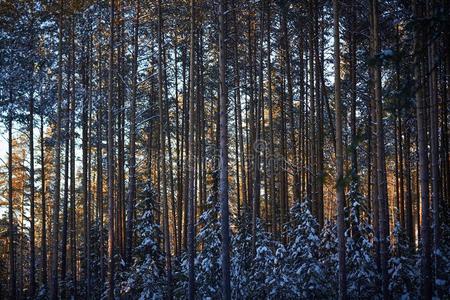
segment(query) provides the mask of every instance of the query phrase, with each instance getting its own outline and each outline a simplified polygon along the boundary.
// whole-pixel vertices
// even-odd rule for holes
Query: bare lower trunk
[[[342,116],[341,91],[340,66],[340,52],[339,19],[338,0],[333,0],[334,20],[334,56],[335,78],[335,94],[336,116],[336,180],[337,212],[338,242],[339,270],[339,299],[346,299],[347,295],[346,280],[346,257],[345,259],[346,252],[345,247],[346,249],[344,230],[345,232],[344,211],[345,202],[344,195],[344,167],[343,152],[342,131],[343,127]]]

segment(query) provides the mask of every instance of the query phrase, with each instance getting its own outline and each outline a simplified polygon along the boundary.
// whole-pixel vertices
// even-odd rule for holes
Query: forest
[[[450,154],[449,150],[450,58],[450,0],[0,0],[0,299],[412,299],[448,299],[450,292]]]

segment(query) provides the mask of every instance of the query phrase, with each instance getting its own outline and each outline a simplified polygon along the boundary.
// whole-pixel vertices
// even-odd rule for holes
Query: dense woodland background
[[[306,0],[133,0],[0,0],[0,299],[108,298],[141,299],[179,298],[198,299],[276,299],[391,298],[416,299],[447,298],[450,294],[449,200],[450,196],[449,116],[450,30],[450,1]]]

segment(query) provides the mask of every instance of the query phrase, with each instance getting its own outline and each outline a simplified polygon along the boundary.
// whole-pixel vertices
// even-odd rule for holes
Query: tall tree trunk
[[[42,269],[41,278],[44,291],[48,290],[47,289],[47,234],[46,225],[47,221],[46,214],[47,207],[46,202],[46,195],[45,191],[46,187],[45,180],[45,150],[44,131],[44,127],[43,114],[41,111],[40,118],[40,138],[41,172],[41,212],[42,216],[41,241],[41,251]],[[41,99],[41,109],[43,109],[43,104]]]
[[[388,267],[389,243],[388,239],[389,235],[389,217],[388,208],[387,185],[386,173],[385,150],[382,99],[381,74],[381,63],[377,62],[374,68],[373,76],[374,90],[374,95],[376,107],[376,120],[377,142],[377,176],[379,213],[380,217],[379,223],[380,235],[380,257],[382,281],[382,291],[384,299],[389,298],[389,282]],[[371,3],[372,8],[373,32],[374,53],[377,55],[380,50],[379,42],[380,40],[378,29],[378,0],[372,0]]]
[[[138,44],[139,23],[140,5],[140,0],[136,1],[134,27],[133,45],[134,47],[133,51],[132,70],[132,92],[130,110],[130,150],[129,173],[129,195],[127,204],[127,235],[126,233],[127,240],[126,253],[127,253],[126,260],[129,267],[132,262],[133,232],[133,225],[134,209],[136,194],[136,110],[137,88],[137,76]]]
[[[195,42],[194,31],[195,33],[195,17],[194,0],[190,0],[190,11],[191,15],[190,26],[190,52],[189,75],[189,116],[188,155],[187,159],[188,177],[188,187],[187,219],[188,223],[187,228],[187,242],[189,270],[189,284],[188,299],[193,300],[195,297],[195,272],[194,268],[195,250],[195,230],[194,226],[195,222],[194,205],[194,196],[195,198],[194,188],[195,176],[194,169],[195,160],[194,155],[194,117],[195,113],[194,100],[194,84]]]
[[[263,66],[262,62],[263,58],[263,50],[262,39],[261,37],[259,47],[261,54],[259,76],[259,95],[254,97],[254,101],[256,102],[256,106],[254,108],[254,133],[252,141],[252,146],[253,166],[254,171],[253,176],[252,221],[252,251],[253,255],[256,255],[256,249],[257,221],[260,216],[261,176],[261,152],[263,147],[262,140],[260,140],[261,116],[261,108],[263,100]],[[261,11],[260,16],[260,22],[263,23],[263,15]],[[257,38],[255,37],[255,44],[254,49],[257,49]],[[224,58],[226,61],[226,45],[224,50],[225,51]],[[256,72],[256,57],[255,59],[255,74]],[[262,30],[263,32],[263,27],[261,24]],[[256,56],[256,50],[254,55]],[[224,25],[226,28],[227,24]],[[256,86],[256,79],[255,84]]]
[[[117,175],[115,175],[117,179],[116,187],[117,191],[117,196],[115,210],[115,226],[116,234],[115,236],[118,249],[121,257],[125,257],[124,248],[124,217],[125,212],[124,208],[125,190],[125,182],[124,147],[124,109],[125,111],[124,102],[125,93],[124,76],[125,78],[124,47],[125,42],[124,35],[124,22],[123,5],[122,1],[118,1],[117,12],[118,12],[117,21],[117,42],[119,46],[117,46],[117,69],[118,79],[115,83],[117,87],[117,149]]]
[[[88,149],[89,145],[88,130],[89,125],[88,122],[88,95],[89,83],[88,74],[89,62],[87,58],[88,54],[86,53],[87,37],[85,34],[82,39],[83,43],[82,51],[83,55],[81,66],[81,72],[83,92],[82,99],[82,167],[82,196],[83,202],[82,206],[83,212],[83,231],[84,235],[83,242],[83,255],[82,266],[84,270],[84,288],[86,292],[86,295],[89,299],[89,290],[88,283],[90,262],[89,251],[89,233],[88,226],[89,228],[88,207],[89,203],[88,202],[89,193],[88,188]]]
[[[103,111],[103,105],[99,100],[99,106],[97,110],[97,130],[96,128],[97,134],[96,156],[97,162],[97,186],[96,195],[98,210],[99,234],[99,275],[99,282],[103,285],[105,280],[104,259],[104,224],[103,219],[104,215],[103,188],[103,174],[102,151],[102,140],[103,142],[102,133]],[[100,62],[100,75],[103,68]],[[102,58],[101,53],[99,53],[99,61]],[[100,82],[100,90],[102,90],[102,85]]]
[[[429,127],[430,132],[431,170],[431,197],[433,221],[432,225],[433,237],[434,267],[434,273],[437,270],[439,257],[437,254],[439,250],[440,240],[440,210],[441,194],[439,152],[439,136],[438,125],[439,121],[438,116],[438,100],[437,79],[436,68],[437,70],[435,53],[436,43],[433,36],[434,22],[431,20],[429,34],[431,41],[428,42],[428,62],[429,84],[428,82],[430,101],[430,123]],[[427,7],[429,19],[434,21],[436,8],[434,0],[427,2],[428,7]]]
[[[180,163],[177,166],[177,197],[176,208],[177,222],[178,224],[176,238],[177,236],[177,250],[179,251],[174,254],[178,256],[181,250],[182,244],[182,227],[183,229],[182,220],[182,204],[183,198],[182,191],[183,179],[182,173],[183,169],[182,165],[183,165],[181,144],[180,141],[180,113],[179,108],[178,75],[178,37],[175,33],[174,57],[174,61],[175,91],[175,117],[176,151],[176,161]]]
[[[171,204],[172,208],[172,222],[174,242],[174,251],[176,254],[178,250],[177,247],[176,241],[177,235],[177,222],[175,206],[175,189],[173,167],[173,159],[171,137],[171,130],[169,120],[169,110],[170,106],[169,97],[169,82],[167,74],[167,52],[165,47],[163,50],[163,66],[164,98],[164,111],[165,117],[168,123],[166,136],[167,140],[168,152],[169,157],[168,161],[169,171],[168,173],[170,180],[169,180]]]
[[[70,165],[70,204],[69,223],[70,231],[69,235],[70,263],[70,270],[72,285],[70,292],[71,297],[76,298],[77,292],[77,265],[76,232],[76,203],[75,184],[76,180],[75,176],[75,150],[76,146],[75,135],[75,126],[76,128],[75,119],[76,110],[75,80],[75,23],[76,19],[73,15],[71,18],[70,41],[71,45],[70,47],[69,60],[71,72],[69,74],[69,84],[71,88],[70,99],[70,158],[71,156]]]
[[[69,195],[68,191],[69,187],[69,166],[70,140],[68,134],[70,129],[69,116],[69,102],[67,102],[67,106],[65,110],[65,121],[66,123],[64,131],[65,152],[64,157],[64,184],[63,205],[62,203],[63,211],[63,226],[62,230],[61,253],[61,281],[62,283],[61,298],[66,298],[67,286],[66,280],[67,266],[67,243],[68,221],[68,199]]]
[[[245,168],[240,166],[244,163],[240,159],[239,153],[240,149],[240,138],[239,134],[241,129],[239,121],[241,112],[240,101],[241,101],[240,94],[240,75],[238,47],[239,47],[239,39],[237,23],[236,1],[234,0],[232,1],[233,13],[233,34],[234,38],[233,51],[233,60],[234,82],[234,112],[235,118],[234,122],[235,144],[236,175],[236,190],[237,214],[239,218],[241,216],[242,198],[246,199],[245,198],[246,194],[246,190],[245,179],[241,180],[241,174],[244,179],[245,177]],[[241,183],[242,181],[242,193],[241,190]]]
[[[62,83],[63,61],[62,57],[63,45],[63,0],[60,0],[59,23],[58,61],[57,90],[57,115],[55,153],[55,178],[54,201],[53,205],[52,228],[51,274],[52,278],[51,283],[51,288],[50,299],[58,299],[58,257],[59,235],[59,222],[60,200],[61,163],[60,155],[61,149],[61,107],[63,99],[62,88]]]
[[[222,243],[221,256],[222,278],[222,297],[227,300],[231,299],[230,272],[230,243],[229,220],[228,187],[228,138],[227,125],[228,93],[226,79],[226,50],[225,41],[227,37],[227,24],[225,12],[227,11],[227,4],[226,0],[221,0],[219,4],[219,98],[220,128],[219,167],[219,199],[221,206],[221,231]]]
[[[91,299],[91,284],[92,280],[91,259],[91,211],[92,193],[91,188],[92,160],[91,162],[92,154],[91,147],[92,139],[91,141],[92,125],[92,99],[93,77],[92,49],[93,47],[93,34],[91,33],[88,38],[87,70],[87,104],[86,104],[88,112],[87,117],[87,137],[86,141],[87,149],[87,167],[86,165],[87,173],[87,203],[86,207],[87,223],[86,229],[87,239],[87,248],[86,289],[87,287],[86,297]],[[92,21],[90,13],[88,15],[88,32],[92,32],[92,27],[91,25]]]
[[[338,239],[339,272],[339,299],[347,299],[346,276],[346,252],[345,233],[344,208],[345,203],[344,192],[344,170],[343,149],[342,132],[343,128],[342,115],[341,90],[340,67],[340,45],[339,22],[339,11],[338,0],[333,0],[334,22],[334,57],[335,79],[335,95],[336,117],[336,179],[337,213]]]
[[[308,35],[309,39],[308,43],[309,77],[309,86],[310,90],[309,99],[309,116],[308,145],[308,166],[309,170],[308,187],[308,199],[310,202],[310,207],[314,215],[316,215],[315,205],[316,203],[316,174],[315,155],[316,135],[315,130],[316,126],[315,121],[315,99],[317,95],[315,95],[314,68],[314,45],[315,37],[314,26],[314,22],[310,22],[308,30]],[[308,7],[310,15],[313,16],[314,14],[314,7],[315,1],[310,1]]]
[[[313,47],[314,55],[313,53],[315,68],[315,98],[313,115],[315,115],[315,122],[313,123],[314,129],[313,150],[314,172],[315,176],[314,197],[313,208],[320,227],[323,227],[324,223],[323,206],[323,185],[324,181],[323,162],[323,144],[324,140],[323,119],[323,85],[321,84],[322,78],[322,71],[323,67],[321,63],[321,57],[319,52],[320,44],[319,36],[322,36],[319,25],[319,20],[320,4],[316,1],[314,1],[313,17],[314,19],[313,26],[314,38],[311,42]]]
[[[274,114],[273,109],[272,86],[272,73],[271,50],[271,0],[266,0],[266,11],[267,13],[266,18],[267,34],[267,61],[268,91],[269,125],[269,136],[270,140],[269,145],[270,158],[269,165],[269,186],[271,206],[271,221],[270,221],[272,233],[274,233],[276,238],[278,238],[277,223],[277,218],[275,180],[275,165],[274,158],[275,160],[274,141],[274,119],[273,121]]]
[[[32,73],[30,82],[31,86],[30,92],[29,115],[29,141],[30,169],[29,173],[30,193],[30,280],[30,297],[34,299],[36,292],[36,281],[35,276],[36,270],[35,237],[35,185],[34,183],[35,179],[34,156],[34,102],[33,67],[32,68]]]
[[[108,295],[109,300],[114,300],[114,223],[114,161],[113,150],[114,146],[113,131],[114,124],[113,115],[113,81],[114,71],[113,67],[114,61],[114,26],[115,18],[114,20],[115,0],[111,0],[110,11],[110,21],[109,58],[108,101],[108,124],[107,131],[108,129],[107,158],[108,180],[108,223],[109,221],[108,230],[108,282],[109,286]]]
[[[300,146],[299,144],[300,152],[300,162],[300,187],[301,201],[303,201],[305,196],[306,185],[306,179],[307,173],[306,168],[306,136],[305,132],[307,127],[305,120],[306,101],[305,88],[305,61],[304,57],[305,47],[305,38],[301,37],[299,41],[298,47],[299,57],[299,85],[300,83],[299,91],[300,95],[299,96],[300,103],[299,110],[299,136]]]
[[[15,232],[13,214],[13,156],[13,146],[12,127],[13,121],[12,108],[11,106],[9,110],[8,123],[8,222],[9,256],[9,276],[10,298],[12,300],[16,299],[16,282],[15,259],[16,259],[15,252]],[[10,91],[10,106],[13,102],[12,91]]]
[[[158,0],[158,100],[160,124],[160,148],[161,182],[162,183],[161,190],[161,196],[163,208],[163,224],[164,246],[166,259],[167,285],[167,296],[170,300],[172,297],[172,271],[170,242],[169,219],[168,205],[167,188],[167,178],[166,155],[165,145],[167,120],[165,120],[165,113],[163,99],[163,50],[162,46],[163,41],[162,30],[163,23],[162,14],[162,7],[161,0]]]
[[[426,122],[426,110],[421,81],[422,71],[422,63],[421,54],[423,34],[422,30],[416,24],[414,39],[415,58],[414,63],[415,96],[416,98],[416,114],[417,122],[418,144],[420,189],[421,195],[421,216],[422,220],[421,227],[421,244],[422,248],[421,267],[421,277],[422,281],[421,290],[421,297],[424,299],[432,299],[432,272],[431,249],[432,240],[431,239],[429,213],[429,166],[427,148],[428,148]],[[415,18],[422,18],[421,12],[424,8],[417,1],[413,1],[413,10]]]
[[[25,191],[24,186],[24,182],[21,182],[21,186],[19,187],[19,191],[21,191],[21,195],[19,203],[20,203],[20,220],[18,223],[18,230],[20,230],[18,238],[19,253],[18,254],[18,287],[17,285],[18,291],[17,295],[18,299],[24,299],[24,260],[25,262],[24,255],[24,221],[25,217],[24,204],[24,198]],[[22,156],[21,158],[22,164],[25,159],[25,149],[22,149]],[[25,168],[22,168],[21,177],[25,179]]]
[[[253,12],[250,12],[248,18],[248,76],[247,74],[248,80],[247,85],[248,91],[248,95],[247,99],[248,103],[246,111],[247,119],[246,117],[247,125],[247,155],[250,159],[249,158],[247,166],[248,182],[247,186],[248,188],[248,194],[247,198],[249,202],[248,205],[249,209],[252,210],[252,203],[249,201],[253,201],[254,168],[253,153],[253,147],[255,140],[256,133],[255,135],[254,96],[254,77],[253,73],[254,67],[253,42],[254,28]]]
[[[380,242],[380,213],[378,197],[379,192],[378,183],[377,154],[377,143],[376,110],[375,84],[373,79],[375,70],[374,66],[369,66],[369,76],[372,80],[369,81],[369,92],[370,96],[369,109],[370,112],[368,121],[369,125],[370,136],[369,143],[371,147],[370,150],[370,169],[371,173],[369,186],[370,190],[370,194],[369,194],[372,211],[372,222],[374,230],[375,261],[378,273],[381,269]],[[376,55],[374,44],[375,37],[373,29],[374,15],[372,12],[373,7],[371,1],[369,1],[370,9],[369,17],[370,25],[370,42],[369,40],[370,56],[373,57]],[[376,282],[377,286],[381,285],[377,277]]]
[[[411,162],[411,150],[410,152],[411,145],[410,140],[411,130],[408,125],[405,129],[405,145],[404,149],[405,163],[405,176],[406,184],[405,207],[405,223],[406,233],[409,240],[410,249],[414,249],[415,241],[413,226],[413,210],[412,187]]]

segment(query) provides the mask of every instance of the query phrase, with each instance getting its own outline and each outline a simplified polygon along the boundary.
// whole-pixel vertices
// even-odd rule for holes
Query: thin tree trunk
[[[373,218],[372,222],[374,230],[375,261],[378,273],[381,269],[380,240],[380,213],[378,197],[379,192],[378,183],[377,158],[377,147],[378,139],[377,141],[376,111],[375,84],[373,80],[370,80],[369,92],[371,97],[369,104],[370,110],[369,120],[370,138],[369,142],[371,146],[370,151],[370,160],[371,180],[369,185],[371,193],[369,195],[372,206]],[[374,13],[369,13],[370,29],[370,40],[369,44],[371,57],[375,57],[375,50],[374,43],[375,37],[373,29],[372,31],[374,20]],[[374,78],[374,74],[375,70],[373,65],[369,69],[369,74],[370,78]],[[381,285],[377,277],[376,282],[377,286]],[[371,1],[369,1],[371,11],[373,8]]]
[[[430,127],[431,175],[431,196],[433,223],[432,222],[433,237],[434,267],[434,272],[437,271],[439,257],[438,253],[440,244],[440,211],[441,193],[440,174],[439,151],[438,110],[437,77],[436,70],[435,43],[436,43],[432,34],[434,22],[432,21],[430,25],[430,34],[431,40],[428,44],[428,73],[429,85],[428,83],[430,100]],[[430,20],[434,20],[436,8],[435,7],[435,0],[427,2],[428,7],[427,8]]]
[[[58,299],[58,257],[59,235],[59,222],[60,200],[61,163],[60,155],[61,149],[61,107],[63,99],[62,90],[62,82],[63,62],[62,58],[63,42],[63,0],[60,0],[59,23],[58,61],[57,90],[57,115],[55,153],[55,178],[54,201],[53,205],[52,228],[51,274],[52,275],[50,298],[53,299]]]
[[[88,144],[88,104],[87,106],[88,98],[88,71],[87,71],[89,62],[87,60],[85,51],[85,46],[87,43],[87,37],[82,37],[83,44],[82,51],[84,55],[81,66],[83,92],[82,105],[82,177],[82,192],[83,206],[82,204],[83,212],[83,231],[84,235],[83,250],[83,264],[82,264],[84,271],[84,286],[86,293],[86,295],[89,299],[89,289],[88,285],[89,271],[89,251],[88,247],[89,239],[88,222],[89,224],[88,215]]]
[[[104,235],[103,231],[104,225],[103,221],[104,213],[103,209],[104,205],[103,200],[103,174],[102,151],[102,132],[103,110],[103,106],[99,100],[99,106],[97,112],[97,143],[96,147],[97,171],[97,197],[98,214],[99,228],[99,269],[100,267],[99,273],[100,277],[99,282],[104,285],[105,276],[104,263]],[[100,83],[100,90],[102,90],[102,86]],[[102,70],[102,66],[100,66],[100,70]],[[99,54],[100,58],[101,61],[101,54]]]
[[[62,230],[61,253],[61,281],[62,283],[61,298],[66,298],[67,287],[68,285],[66,281],[67,265],[67,242],[68,220],[68,199],[69,195],[68,191],[69,187],[69,166],[70,140],[68,134],[70,127],[68,120],[69,118],[69,103],[68,101],[65,115],[65,119],[66,123],[64,135],[65,144],[64,165],[64,182],[63,209],[63,226]]]
[[[269,184],[271,207],[271,229],[274,234],[276,238],[278,238],[277,223],[276,195],[275,184],[275,170],[274,133],[273,107],[272,90],[272,73],[271,50],[271,0],[266,0],[267,22],[266,20],[267,32],[267,63],[268,89],[269,123],[269,136],[270,140],[269,145],[270,158],[269,165]]]
[[[324,128],[323,123],[324,115],[323,111],[324,105],[324,93],[325,85],[320,83],[322,80],[323,66],[321,62],[322,60],[319,54],[319,38],[322,34],[319,32],[318,15],[320,11],[318,2],[316,3],[314,11],[315,24],[314,27],[315,34],[314,49],[315,63],[316,73],[315,71],[316,81],[316,117],[317,137],[315,153],[316,157],[316,201],[317,217],[320,228],[322,228],[324,224],[324,183],[324,164],[323,166],[324,158],[323,150],[324,144]]]
[[[166,133],[166,126],[168,125],[164,117],[165,113],[163,101],[163,67],[162,28],[163,24],[162,15],[162,7],[161,0],[158,0],[158,100],[160,124],[160,146],[161,182],[162,184],[161,191],[163,210],[163,225],[164,245],[166,260],[167,284],[167,296],[170,300],[172,297],[172,271],[170,242],[169,219],[167,189],[167,184],[166,151],[165,147]]]
[[[219,155],[220,159],[219,164],[219,200],[221,204],[221,229],[222,245],[221,256],[222,278],[222,297],[227,300],[231,299],[230,272],[230,243],[229,220],[228,187],[228,138],[227,125],[228,91],[226,81],[226,50],[225,41],[228,36],[225,11],[227,11],[227,5],[226,0],[221,0],[219,4],[219,91],[220,103],[219,107],[220,119],[220,142]]]
[[[113,131],[114,124],[113,117],[113,77],[114,72],[113,68],[114,60],[114,20],[115,0],[111,0],[110,11],[110,37],[109,42],[110,50],[109,57],[108,102],[108,136],[107,151],[108,187],[108,216],[109,220],[108,233],[108,290],[108,296],[109,300],[114,300],[114,223],[114,163],[113,150],[114,146]]]
[[[237,24],[236,2],[237,1],[233,0],[232,4],[233,10],[233,34],[234,38],[233,51],[233,60],[234,82],[234,112],[235,118],[234,122],[235,144],[236,176],[236,192],[237,214],[239,218],[241,216],[242,198],[245,198],[245,192],[241,192],[241,181],[243,185],[243,190],[246,190],[245,181],[241,180],[241,171],[244,178],[245,176],[245,169],[240,167],[242,163],[240,160],[239,152],[240,148],[239,124],[240,105],[240,80],[239,57],[238,52],[239,42],[239,38]]]
[[[426,109],[421,82],[422,70],[422,59],[420,58],[422,45],[423,33],[421,29],[416,27],[414,38],[415,59],[414,64],[415,95],[416,99],[416,114],[417,122],[418,144],[420,189],[421,195],[421,216],[422,220],[421,227],[421,244],[422,248],[421,267],[421,277],[422,281],[421,290],[421,297],[424,299],[432,299],[432,272],[431,249],[432,242],[430,234],[429,205],[429,166],[427,148],[428,148],[426,122]],[[422,8],[417,1],[413,1],[413,10],[415,18],[422,18],[421,10],[425,8]]]
[[[77,271],[76,226],[76,203],[75,184],[76,180],[75,175],[75,150],[76,146],[75,135],[75,116],[76,112],[75,101],[76,101],[75,88],[75,17],[71,17],[71,22],[70,37],[71,49],[69,55],[70,70],[69,85],[71,86],[70,101],[70,158],[71,156],[70,165],[70,213],[69,217],[70,233],[69,239],[70,257],[70,271],[72,283],[72,287],[70,290],[71,297],[76,298],[77,292]]]
[[[295,129],[294,108],[293,89],[291,69],[291,63],[290,46],[287,20],[288,8],[284,2],[281,6],[281,28],[283,36],[282,40],[283,54],[286,75],[287,81],[287,100],[289,107],[290,129],[290,133],[291,145],[293,160],[293,166],[294,202],[300,200],[300,183],[298,169],[297,145],[296,140]]]
[[[389,282],[388,267],[389,243],[388,239],[389,235],[389,219],[388,208],[387,185],[386,173],[385,150],[383,118],[382,98],[381,75],[381,65],[378,61],[374,69],[373,77],[374,87],[374,94],[376,105],[376,120],[377,142],[377,174],[378,196],[378,202],[380,214],[379,226],[380,232],[380,257],[382,281],[382,291],[384,299],[389,298]],[[378,30],[378,0],[372,0],[372,10],[374,45],[374,54],[378,54],[380,50],[379,41],[380,40]]]
[[[44,131],[44,127],[43,114],[41,111],[40,118],[40,144],[41,166],[41,211],[42,215],[41,242],[41,251],[42,269],[41,278],[44,291],[48,290],[47,289],[47,237],[46,224],[47,220],[46,217],[46,213],[47,207],[46,202],[45,187],[46,189],[45,180],[45,152]],[[41,101],[41,110],[43,105]]]
[[[405,136],[405,145],[404,149],[405,163],[405,172],[406,186],[405,209],[405,223],[406,233],[408,237],[411,250],[414,249],[415,243],[415,237],[413,227],[413,208],[412,189],[411,166],[411,154],[410,150],[411,146],[410,141],[410,135],[411,129],[407,125]]]
[[[308,44],[309,76],[309,87],[310,91],[309,98],[309,118],[308,143],[308,166],[309,170],[308,183],[308,199],[310,202],[310,208],[315,216],[316,214],[315,208],[313,209],[316,203],[316,188],[315,155],[316,136],[315,133],[316,124],[315,123],[315,97],[315,93],[314,70],[314,29],[313,22],[310,22],[308,30],[308,35],[309,39]],[[312,17],[313,15],[313,9],[314,11],[313,2],[315,1],[311,1],[309,5],[309,12]]]
[[[18,238],[19,249],[18,258],[18,287],[18,291],[17,295],[18,299],[24,299],[24,241],[24,221],[25,217],[24,204],[24,193],[25,193],[23,180],[19,189],[21,191],[20,208],[20,220],[18,228],[20,230]],[[22,158],[21,156],[22,163],[25,159],[25,149],[22,149]],[[25,168],[22,168],[21,178],[25,178]]]
[[[30,190],[30,294],[29,296],[34,299],[36,292],[36,281],[35,276],[36,270],[35,237],[35,185],[34,183],[35,179],[34,156],[34,96],[33,73],[32,73],[30,82],[31,86],[30,94],[29,113],[29,144],[30,166],[29,176]],[[32,72],[34,71],[32,66]]]
[[[124,113],[125,107],[124,109],[125,86],[124,82],[125,72],[124,52],[125,47],[124,30],[124,22],[123,5],[122,1],[118,1],[117,34],[117,43],[119,43],[117,54],[117,73],[119,78],[116,83],[117,85],[117,132],[117,145],[118,149],[117,154],[117,177],[118,182],[116,183],[117,189],[117,197],[115,209],[115,226],[116,234],[115,236],[118,249],[121,257],[125,257],[124,227],[125,211],[124,207],[125,191],[125,178],[124,141],[124,120],[125,122]]]
[[[336,117],[336,190],[338,210],[337,213],[338,239],[339,272],[339,299],[347,299],[346,276],[346,247],[344,231],[345,231],[344,210],[345,201],[344,194],[344,167],[343,152],[342,131],[343,127],[342,116],[341,90],[340,67],[340,47],[339,24],[339,13],[338,0],[333,0],[334,22],[334,57],[335,79],[335,95]]]
[[[169,107],[170,105],[168,93],[169,93],[169,87],[168,89],[169,81],[167,75],[167,60],[166,48],[163,49],[163,65],[164,97],[165,108],[164,111],[165,117],[168,122],[166,137],[167,139],[168,152],[169,158],[168,162],[169,170],[170,194],[172,210],[172,221],[174,241],[174,250],[176,254],[178,250],[176,241],[177,235],[177,222],[176,213],[175,206],[176,208],[175,199],[175,189],[173,168],[172,167],[173,163],[173,159],[171,137],[171,130],[169,120]]]
[[[134,27],[133,45],[134,45],[132,65],[132,91],[130,111],[130,150],[129,173],[129,195],[127,204],[127,235],[126,233],[127,240],[126,253],[127,253],[126,260],[129,267],[132,262],[133,234],[133,225],[134,209],[136,194],[136,110],[137,88],[137,76],[138,44],[139,23],[140,5],[140,0],[136,1]]]
[[[8,220],[9,256],[9,273],[10,299],[14,300],[16,297],[16,283],[15,260],[16,259],[15,252],[15,232],[13,216],[13,156],[13,148],[12,127],[12,123],[13,118],[12,113],[12,107],[9,111],[8,122]],[[10,90],[10,106],[13,102],[12,93]]]
[[[176,147],[176,161],[180,163],[177,166],[177,205],[176,209],[177,221],[178,225],[177,230],[177,249],[176,256],[178,256],[181,251],[182,243],[182,230],[183,226],[182,223],[183,213],[182,209],[183,199],[183,173],[182,146],[180,142],[180,115],[179,108],[178,75],[178,37],[179,36],[175,35],[174,55],[175,67],[174,65],[175,81],[175,105]]]
[[[261,36],[259,48],[261,52],[259,76],[259,95],[254,97],[256,103],[256,107],[254,107],[254,124],[255,122],[254,131],[254,137],[252,140],[252,148],[253,164],[254,171],[253,176],[252,221],[252,251],[253,255],[256,255],[256,242],[257,228],[256,226],[258,218],[260,218],[260,210],[261,178],[261,153],[264,147],[264,141],[260,140],[261,108],[263,100],[263,66],[262,62],[263,58],[263,51],[262,38]],[[261,11],[260,16],[260,22],[263,23],[263,15]],[[255,50],[256,48],[257,40],[255,36]],[[225,50],[224,59],[226,59],[226,45]],[[255,74],[256,72],[256,66],[255,67]],[[256,58],[254,63],[256,64]],[[262,24],[261,27],[263,29]],[[255,55],[256,57],[256,50]]]
[[[195,176],[194,169],[195,160],[194,155],[194,117],[195,113],[194,100],[194,85],[195,41],[194,33],[195,31],[195,15],[194,0],[190,0],[190,11],[191,15],[190,26],[190,52],[189,75],[189,114],[188,155],[187,159],[188,177],[188,186],[187,221],[188,221],[187,230],[187,242],[189,270],[188,269],[189,283],[188,299],[193,300],[195,297],[195,272],[194,268],[195,250],[195,230],[194,226],[195,222],[194,207],[194,196],[195,198],[194,188]]]
[[[400,207],[400,221],[402,228],[406,228],[405,221],[405,201],[404,172],[404,157],[403,128],[404,124],[403,123],[403,113],[401,107],[397,108],[398,118],[398,132],[399,166],[399,173]],[[400,69],[400,61],[397,61],[395,67],[396,65],[396,86],[397,90],[401,90]],[[400,52],[400,39],[399,24],[396,27],[396,42],[397,52]]]

